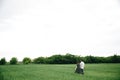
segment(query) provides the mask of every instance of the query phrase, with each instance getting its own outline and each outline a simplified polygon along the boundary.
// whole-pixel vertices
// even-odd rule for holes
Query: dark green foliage
[[[40,64],[74,64],[80,61],[81,60],[82,60],[86,63],[120,63],[120,56],[119,55],[115,55],[107,57],[102,57],[90,56],[92,55],[83,57],[70,54],[65,54],[67,55],[54,55],[49,57],[43,58],[45,57],[39,57],[35,59],[34,60],[33,62],[38,64],[42,63]]]
[[[63,57],[65,58],[65,62],[69,64],[73,64],[77,62],[77,59],[75,55],[69,54],[67,54]]]
[[[60,55],[55,55],[48,57],[39,57],[34,59],[33,62],[33,63],[38,64],[74,64],[80,61],[81,60],[82,60],[86,63],[120,63],[120,55],[115,55],[107,57],[102,57],[90,56],[92,55],[83,57],[75,55],[74,55],[67,53],[66,55],[62,55],[58,54]],[[31,59],[26,57],[27,58],[24,58],[22,62],[25,64],[27,64],[31,63]],[[17,64],[18,60],[17,62],[17,58],[13,57],[10,61],[10,64]],[[5,58],[4,58],[0,60],[0,64],[5,64],[6,62]]]
[[[50,57],[46,58],[42,57],[39,57],[35,59],[34,60],[33,62],[38,64],[42,64],[46,63],[49,64],[72,64],[76,63],[79,57],[71,54],[67,54],[65,55],[54,55]],[[76,59],[76,57],[77,57],[77,58]]]
[[[90,55],[91,56],[86,56],[85,58],[85,62],[88,63],[99,63],[99,57],[95,57]]]
[[[62,64],[64,60],[63,56],[61,55],[54,55],[50,57],[49,56],[48,60],[50,64]]]
[[[33,61],[33,63],[40,64],[46,63],[46,59],[43,57],[37,57],[39,58],[35,58]]]
[[[12,59],[11,57],[10,64],[17,64],[18,61],[17,58],[13,57]]]
[[[119,55],[115,55],[107,57],[97,57],[93,56],[89,55],[91,56],[86,56],[85,58],[85,62],[88,63],[120,63],[120,56]]]
[[[5,65],[6,63],[6,59],[4,58],[3,57],[0,61],[0,65]]]
[[[22,62],[24,63],[22,64],[27,64],[31,63],[31,59],[27,57],[25,57]]]
[[[114,63],[119,63],[120,61],[120,56],[114,55],[115,56],[111,56],[111,62]]]

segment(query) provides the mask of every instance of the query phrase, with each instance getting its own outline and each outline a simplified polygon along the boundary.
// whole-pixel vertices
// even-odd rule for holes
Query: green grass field
[[[67,65],[48,65],[34,64],[30,64],[28,65],[0,65],[0,80],[120,80],[120,64],[86,64],[85,71],[85,75],[82,75],[74,73],[75,65],[71,64],[73,65],[65,64]]]

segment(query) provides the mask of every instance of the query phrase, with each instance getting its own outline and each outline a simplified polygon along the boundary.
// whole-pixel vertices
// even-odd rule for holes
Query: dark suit
[[[81,73],[80,64],[77,64],[76,66],[75,73]]]

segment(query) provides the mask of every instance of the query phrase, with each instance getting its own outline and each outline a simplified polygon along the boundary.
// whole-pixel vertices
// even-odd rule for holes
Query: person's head
[[[79,64],[81,62],[77,61],[76,64]]]
[[[80,62],[84,61],[82,60],[81,58]]]

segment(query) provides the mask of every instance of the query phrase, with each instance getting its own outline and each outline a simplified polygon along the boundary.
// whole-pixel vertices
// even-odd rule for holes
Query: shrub
[[[24,63],[22,64],[27,64],[31,63],[31,59],[27,57],[25,57],[22,62]]]
[[[13,57],[12,59],[11,57],[10,64],[17,64],[18,61],[17,58]]]

